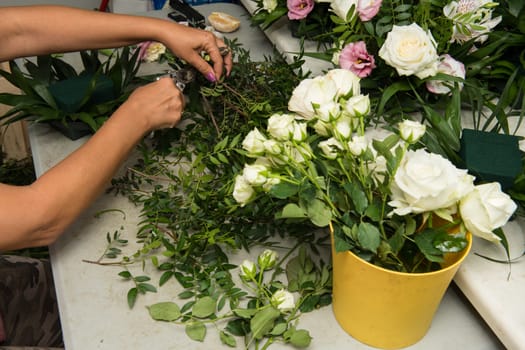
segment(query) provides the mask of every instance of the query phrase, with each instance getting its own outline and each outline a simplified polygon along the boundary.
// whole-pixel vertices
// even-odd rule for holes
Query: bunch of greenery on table
[[[141,248],[134,253],[123,255],[127,241],[119,230],[107,235],[108,246],[99,264],[119,265],[124,268],[119,275],[131,284],[127,298],[131,308],[141,294],[157,291],[158,287],[175,289],[178,300],[161,300],[148,307],[152,319],[182,324],[191,340],[203,341],[211,328],[205,325],[214,324],[222,343],[234,347],[242,338],[243,347],[263,349],[277,342],[305,348],[312,341],[309,332],[301,328],[300,315],[331,303],[331,271],[327,256],[319,255],[328,240],[326,236],[316,236],[316,228],[306,222],[284,229],[275,221],[273,208],[279,203],[273,199],[240,207],[232,196],[235,175],[240,171],[247,159],[240,142],[250,130],[263,124],[269,112],[276,109],[284,110],[291,93],[302,77],[301,60],[289,65],[280,55],[273,55],[260,62],[253,62],[248,52],[234,42],[228,42],[236,61],[230,77],[213,85],[200,76],[184,90],[188,100],[180,126],[174,129],[158,131],[139,146],[139,162],[128,169],[125,175],[114,180],[112,190],[117,194],[125,195],[140,208],[142,218],[137,235]],[[137,265],[147,266],[161,273],[157,284],[148,273],[135,273]],[[234,263],[231,259],[242,249],[255,258]],[[174,69],[185,67],[185,63],[168,58]],[[119,261],[106,260],[119,257]]]
[[[88,131],[95,132],[107,119],[126,99],[129,94],[136,85],[141,83],[136,77],[140,64],[138,53],[130,48],[126,48],[121,51],[117,50],[109,52],[96,50],[79,52],[83,67],[79,72],[60,55],[46,55],[24,60],[22,69],[16,61],[11,61],[9,65],[9,71],[0,70],[0,75],[13,85],[20,89],[20,93],[0,93],[0,103],[12,106],[0,119],[5,124],[27,119],[37,122],[57,123],[66,127],[75,122],[82,122]],[[100,57],[102,52],[104,59]]]

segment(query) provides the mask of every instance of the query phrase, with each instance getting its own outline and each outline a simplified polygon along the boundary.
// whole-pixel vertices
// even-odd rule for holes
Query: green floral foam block
[[[512,135],[502,134],[468,129],[464,129],[461,138],[461,142],[460,155],[470,173],[476,177],[478,182],[487,182],[498,181],[501,185],[503,190],[510,188],[513,184],[515,179],[522,169],[522,160],[521,152],[519,148],[519,141],[521,137]]]
[[[106,102],[114,99],[113,81],[104,75],[98,75],[93,83],[94,75],[90,74],[83,74],[78,76],[57,82],[49,86],[49,89],[60,109],[66,112],[73,113],[78,111],[83,105],[94,105]]]

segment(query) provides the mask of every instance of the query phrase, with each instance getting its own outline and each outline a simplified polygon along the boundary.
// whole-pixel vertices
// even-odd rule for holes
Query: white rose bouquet
[[[517,77],[525,67],[521,57],[524,53],[525,39],[525,12],[525,3],[518,0],[503,1],[489,0],[441,0],[409,1],[387,0],[359,1],[355,0],[332,0],[330,4],[331,19],[334,26],[328,35],[331,39],[331,46],[315,55],[333,63],[335,67],[351,70],[362,79],[362,90],[370,96],[372,116],[394,125],[410,116],[417,116],[422,123],[430,127],[424,137],[425,144],[434,152],[443,154],[457,165],[459,160],[462,110],[470,110],[475,129],[497,131],[510,134],[508,119],[514,116],[523,116],[524,95],[513,93],[525,89],[525,80]]]
[[[516,210],[516,204],[501,189],[498,183],[474,184],[474,177],[442,156],[427,150],[421,141],[427,129],[421,123],[409,120],[402,121],[394,128],[369,126],[370,99],[362,93],[359,78],[348,70],[334,69],[323,75],[304,80],[296,87],[288,104],[288,113],[273,114],[269,119],[266,130],[254,129],[244,139],[243,148],[252,159],[236,177],[233,196],[241,206],[267,195],[282,201],[283,206],[278,208],[276,218],[290,223],[307,220],[319,227],[333,226],[336,249],[352,251],[367,261],[385,268],[406,272],[424,272],[438,268],[444,254],[465,249],[467,232],[488,240],[498,242],[502,234],[500,229]]]

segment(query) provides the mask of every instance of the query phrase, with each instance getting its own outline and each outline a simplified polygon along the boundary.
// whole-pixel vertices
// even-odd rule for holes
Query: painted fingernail
[[[216,82],[216,77],[213,71],[210,71],[210,72],[205,75],[207,76],[205,76],[208,81],[212,82]]]

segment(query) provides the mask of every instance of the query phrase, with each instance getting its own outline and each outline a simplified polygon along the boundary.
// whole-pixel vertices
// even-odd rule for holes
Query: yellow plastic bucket
[[[471,234],[468,235],[468,245],[462,252],[446,255],[442,270],[426,273],[402,273],[381,268],[367,262],[350,252],[335,253],[332,233],[333,291],[333,310],[335,317],[342,328],[353,337],[361,342],[374,347],[386,349],[397,349],[409,346],[416,343],[424,337],[430,326],[434,315],[449,285],[462,262],[470,250],[472,243]]]

